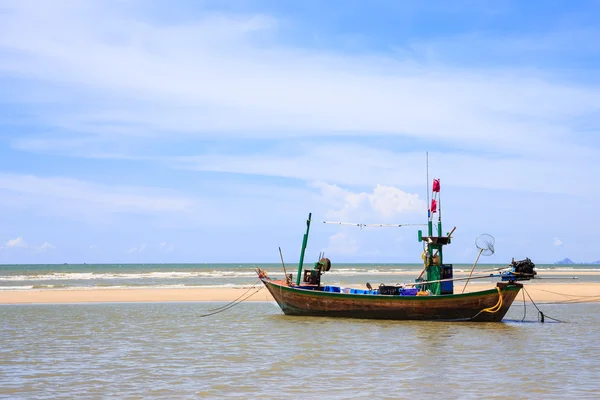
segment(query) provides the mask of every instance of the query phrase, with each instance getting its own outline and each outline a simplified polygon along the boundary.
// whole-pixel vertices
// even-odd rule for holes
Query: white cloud
[[[597,86],[569,83],[546,71],[507,67],[500,69],[447,68],[442,63],[417,63],[388,56],[340,54],[331,51],[291,48],[276,42],[286,22],[264,15],[199,14],[184,24],[159,25],[142,19],[134,2],[124,9],[113,4],[63,3],[32,7],[17,1],[9,2],[0,18],[0,47],[12,49],[0,59],[0,73],[18,74],[21,78],[36,77],[35,90],[15,90],[10,100],[38,104],[40,98],[52,99],[52,113],[36,106],[37,121],[63,133],[16,137],[12,144],[19,149],[90,157],[151,160],[193,170],[276,176],[312,181],[319,180],[348,185],[421,185],[423,177],[423,152],[359,143],[372,135],[419,139],[424,147],[447,146],[447,150],[431,155],[432,172],[442,171],[449,183],[463,186],[536,192],[598,194],[588,182],[600,173],[598,149],[589,148],[580,126],[582,118],[593,126],[600,108],[600,90]],[[165,157],[138,153],[140,141],[150,143],[176,135],[188,138],[268,138],[277,143],[296,136],[291,148],[276,148],[256,154],[221,151],[210,153],[202,146],[197,156]],[[152,207],[180,208],[172,202],[190,201],[175,194],[167,194],[168,200],[151,201],[146,194],[124,205],[122,199],[95,197],[112,212],[125,207],[148,213]],[[312,143],[311,137],[328,137],[329,143]],[[54,85],[60,85],[63,96],[57,97]],[[34,93],[30,99],[19,93]],[[495,45],[502,40],[490,38]]]
[[[563,241],[562,240],[558,238],[554,238],[553,241],[553,246],[561,246],[563,245]]]
[[[340,232],[329,237],[328,241],[328,245],[325,250],[325,254],[329,255],[350,256],[356,254],[360,248],[358,241],[347,234]]]
[[[165,242],[161,242],[158,247],[160,251],[167,253],[170,253],[174,251],[175,247],[173,243]]]
[[[15,239],[11,239],[6,242],[6,244],[5,244],[7,248],[26,248],[30,245],[24,240],[22,236],[20,236]]]
[[[180,194],[176,192],[159,188],[116,185],[107,185],[60,177],[42,177],[38,176],[0,173],[0,203],[7,207],[30,209],[37,215],[57,215],[82,220],[104,223],[108,221],[109,216],[125,213],[155,216],[185,214],[191,212],[197,204],[195,199]]]
[[[52,250],[56,248],[57,247],[47,242],[45,242],[40,246],[36,247],[35,250],[37,253],[41,253],[46,252],[50,250]]]
[[[41,177],[30,175],[4,174],[0,172],[0,190],[4,190],[35,195],[41,195],[55,198],[87,202],[108,206],[116,211],[133,211],[150,212],[173,211],[183,211],[190,205],[191,201],[181,196],[169,195],[168,191],[156,188],[142,187],[113,186],[91,183],[73,179],[57,177]]]
[[[426,206],[423,200],[421,200],[417,194],[410,194],[393,187],[381,185],[377,185],[372,195],[369,195],[369,200],[372,207],[378,214],[385,218],[392,217],[403,213],[418,212],[423,212]]]
[[[40,246],[35,246],[31,245],[24,240],[22,236],[20,236],[15,239],[8,240],[5,244],[6,248],[20,248],[27,249],[31,248],[35,253],[42,253],[56,248],[55,246],[46,241]]]
[[[173,160],[175,166],[202,171],[213,171],[283,177],[313,181],[319,180],[349,185],[371,185],[377,182],[388,185],[425,187],[425,152],[405,152],[374,148],[366,145],[332,144],[301,146],[295,149],[277,149],[259,154],[231,155],[224,154],[177,158]],[[581,148],[573,153],[560,155],[561,159],[570,162],[556,163],[556,153],[542,154],[533,152],[525,157],[494,155],[455,154],[451,152],[429,152],[430,174],[442,178],[443,184],[489,189],[498,189],[545,193],[586,194],[598,193],[595,186],[586,184],[600,171],[600,166],[595,161],[600,153],[590,149]],[[579,168],[584,163],[588,168]]]
[[[583,74],[576,80],[561,79],[560,71],[543,65],[527,70],[508,63],[488,69],[474,68],[468,63],[449,65],[436,58],[442,50],[475,54],[471,38],[409,44],[410,53],[384,55],[293,47],[278,41],[286,34],[287,18],[280,21],[266,15],[186,14],[185,22],[155,23],[140,12],[140,2],[34,2],[4,0],[0,14],[0,78],[5,80],[0,99],[24,108],[35,134],[22,129],[10,137],[13,148],[88,157],[152,161],[186,169],[282,177],[294,180],[332,182],[353,190],[328,188],[335,199],[320,196],[331,218],[380,222],[408,222],[403,211],[410,197],[395,187],[417,193],[424,186],[423,149],[437,149],[430,157],[431,173],[441,177],[444,186],[508,190],[501,202],[496,191],[477,204],[490,213],[462,214],[478,221],[495,217],[511,229],[508,208],[525,207],[523,200],[533,193],[569,194],[569,198],[544,198],[544,205],[564,217],[586,196],[592,198],[599,194],[595,180],[600,171],[597,131],[600,91],[595,81]],[[298,205],[285,190],[262,190],[263,199],[206,201],[160,188],[109,185],[70,179],[0,173],[0,208],[22,208],[34,215],[49,215],[98,222],[114,219],[121,222],[124,214],[160,215],[171,225],[198,222],[228,225],[278,220],[314,203]],[[497,38],[477,38],[477,49],[499,48],[507,54],[515,47],[530,55],[530,45],[557,41],[529,40],[519,34],[518,42]],[[239,143],[238,139],[266,138],[256,154],[247,154],[254,147],[225,149],[203,145],[216,137],[223,143]],[[185,157],[152,156],[168,148],[174,152],[183,143]],[[583,44],[592,53],[600,41],[591,39]],[[527,210],[534,214],[542,207],[532,201]],[[385,189],[380,193],[369,189],[378,183]],[[578,51],[570,42],[561,47]],[[472,202],[472,197],[462,196],[464,203]],[[274,146],[265,152],[263,143]]]
[[[374,188],[372,193],[362,192],[352,192],[335,185],[328,184],[323,182],[319,182],[314,184],[321,192],[322,201],[332,207],[325,214],[326,218],[340,222],[373,223],[387,222],[408,223],[404,221],[392,221],[393,218],[410,217],[419,212],[423,213],[426,208],[425,202],[416,194],[411,194],[390,186],[378,185]],[[366,220],[370,218],[374,220]]]
[[[43,95],[39,91],[57,93],[51,85],[60,85],[65,97],[54,100],[68,107],[37,115],[47,124],[69,131],[86,132],[87,136],[24,138],[14,141],[18,148],[51,149],[95,156],[115,156],[108,146],[102,147],[99,141],[126,143],[125,137],[142,137],[147,141],[156,135],[171,136],[177,133],[205,137],[263,137],[278,138],[294,136],[395,135],[453,144],[462,149],[483,149],[518,154],[566,153],[578,147],[570,140],[576,123],[572,118],[595,113],[600,105],[600,91],[594,86],[563,83],[555,77],[535,70],[511,69],[493,70],[446,68],[438,63],[424,64],[372,55],[345,55],[317,50],[285,47],[275,41],[286,23],[264,15],[198,14],[191,24],[158,25],[135,16],[135,3],[127,8],[96,4],[64,3],[33,7],[10,1],[0,19],[0,46],[12,49],[0,58],[0,71],[36,79],[35,99]],[[78,93],[90,94],[95,100],[89,104],[77,101],[77,110],[69,106]]]
[[[147,244],[140,244],[142,245],[135,247],[131,248],[126,252],[131,253],[141,253],[145,251],[147,247]]]

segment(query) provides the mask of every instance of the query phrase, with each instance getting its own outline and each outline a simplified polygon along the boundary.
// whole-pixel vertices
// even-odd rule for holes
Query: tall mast
[[[441,187],[438,193],[438,237],[442,237],[442,232],[441,211]],[[438,250],[439,254],[440,261],[440,265],[444,264],[443,263],[443,245],[441,245]],[[438,178],[438,182],[440,181]]]
[[[308,218],[307,222],[307,226],[306,233],[304,234],[302,246],[299,263],[298,267],[298,271],[296,281],[296,285],[300,285],[300,282],[303,265],[304,257],[307,244],[308,237],[311,220],[311,214],[310,212]]]
[[[426,194],[427,198],[428,216],[428,236],[432,236],[433,232],[433,227],[430,201],[429,194],[430,187],[428,170],[428,152],[426,152]]]
[[[441,212],[441,189],[438,193],[438,217],[438,236],[442,236],[442,231]],[[438,181],[440,181],[439,178]]]

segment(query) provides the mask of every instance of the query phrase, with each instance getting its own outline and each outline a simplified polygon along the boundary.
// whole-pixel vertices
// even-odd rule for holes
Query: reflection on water
[[[152,303],[148,304],[95,304],[0,306],[0,394],[10,397],[63,398],[133,397],[184,398],[212,397],[309,398],[405,398],[409,397],[466,398],[546,398],[556,395],[591,398],[600,390],[600,365],[599,304],[557,305],[543,307],[549,315],[571,322],[567,324],[520,323],[524,309],[516,304],[510,311],[506,323],[468,323],[377,321],[284,316],[274,303],[247,303],[208,318],[199,318],[215,303]],[[535,321],[537,316],[528,310],[528,319]]]

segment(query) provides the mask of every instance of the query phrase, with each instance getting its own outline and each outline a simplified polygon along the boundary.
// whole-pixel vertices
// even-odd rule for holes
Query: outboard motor
[[[515,261],[514,258],[510,265],[510,269],[501,273],[502,281],[514,281],[527,280],[534,279],[537,274],[535,270],[535,265],[529,258],[525,258],[527,259]]]

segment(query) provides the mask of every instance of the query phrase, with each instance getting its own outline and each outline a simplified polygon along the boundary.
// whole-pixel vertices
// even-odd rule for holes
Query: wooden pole
[[[448,236],[450,238],[453,233],[456,229],[456,227],[454,227],[450,232]]]
[[[451,278],[438,280],[426,281],[412,283],[404,284],[404,286],[415,286],[424,285],[430,283],[446,282],[455,281],[460,281],[468,279],[480,279],[493,277],[497,277],[500,275],[489,274],[486,274],[482,275],[475,275],[471,277],[455,278]]]
[[[480,249],[480,250],[474,264],[472,268],[465,284],[461,293],[465,293],[464,292],[467,286],[475,268],[482,253],[484,249]]]
[[[280,258],[282,263],[283,271],[284,269],[285,279],[286,283],[290,283],[288,279],[288,275],[286,269],[283,258],[281,249],[279,246],[279,250]]]

